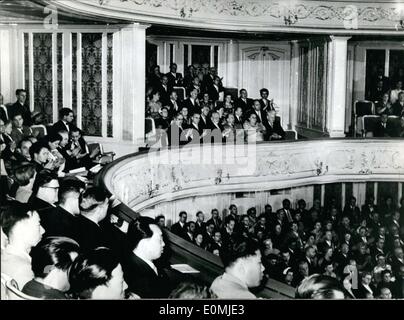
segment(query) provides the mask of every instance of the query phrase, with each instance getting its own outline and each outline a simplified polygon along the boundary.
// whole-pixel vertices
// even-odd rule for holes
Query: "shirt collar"
[[[226,272],[222,275],[222,278],[223,280],[236,283],[244,288],[248,290],[248,286],[242,281],[238,278],[233,276],[230,274]]]
[[[27,261],[31,262],[31,257],[27,252],[20,249],[16,247],[11,244],[8,244],[4,250],[6,252],[13,255],[19,256],[23,258],[29,260]]]

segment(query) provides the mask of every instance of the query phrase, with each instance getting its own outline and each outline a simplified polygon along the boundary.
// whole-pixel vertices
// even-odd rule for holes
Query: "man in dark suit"
[[[220,117],[219,113],[215,112],[213,112],[211,116],[211,126],[209,129],[211,130],[210,135],[210,141],[213,143],[223,142],[223,137],[224,128],[222,124],[220,122]]]
[[[51,209],[46,216],[42,216],[41,223],[45,230],[45,237],[61,236],[71,238],[75,240],[77,234],[76,231],[77,217],[80,213],[79,204],[80,189],[78,187],[71,185],[64,185],[59,190],[59,205],[56,207]],[[83,190],[85,186],[83,182]]]
[[[355,225],[360,223],[362,217],[361,214],[359,207],[356,204],[356,198],[353,196],[351,196],[348,203],[345,206],[343,212],[343,216],[345,216],[349,217],[351,223]]]
[[[224,92],[224,89],[221,83],[221,81],[220,77],[216,76],[215,76],[212,84],[208,87],[208,91],[210,99],[214,102],[219,100],[220,96],[221,93]]]
[[[121,231],[111,224],[109,214],[108,216],[109,200],[104,190],[97,188],[88,188],[80,197],[79,206],[81,214],[77,216],[75,229],[76,233],[75,238],[80,245],[81,250],[85,252],[100,247],[105,247],[110,248],[121,260],[123,256],[125,247],[125,240]]]
[[[235,124],[236,129],[243,129],[244,121],[243,115],[244,113],[242,107],[238,106],[235,109],[234,115],[235,117],[234,126]]]
[[[195,235],[199,233],[205,234],[206,232],[206,224],[204,221],[204,215],[202,211],[198,211],[196,214],[195,232]]]
[[[400,117],[404,112],[404,91],[401,91],[398,96],[398,100],[392,105],[393,113],[393,115],[398,116]]]
[[[399,135],[398,132],[397,128],[393,125],[393,123],[388,121],[388,115],[385,113],[383,113],[379,122],[377,122],[373,130],[373,136],[376,137],[395,137]]]
[[[172,118],[179,112],[180,112],[182,105],[181,101],[179,101],[177,92],[173,90],[172,90],[170,94],[170,98],[167,104],[167,105],[169,108],[169,117]]]
[[[13,119],[16,114],[21,114],[24,120],[24,124],[27,126],[31,126],[32,124],[31,114],[29,106],[26,104],[27,98],[27,94],[26,90],[22,89],[17,89],[16,92],[17,100],[13,105],[9,106],[7,111],[9,119]]]
[[[175,146],[184,145],[188,143],[188,136],[185,135],[183,125],[184,116],[180,113],[174,117],[174,120],[170,125],[167,130],[167,134],[168,142],[170,146]]]
[[[273,105],[271,101],[268,98],[269,94],[269,90],[265,88],[264,88],[260,90],[260,94],[261,98],[259,101],[261,105],[261,110],[266,111],[268,111],[275,110]]]
[[[241,89],[240,92],[240,97],[236,99],[235,104],[235,108],[240,107],[241,107],[242,111],[245,113],[253,107],[253,100],[249,98],[248,99],[248,94],[246,89]]]
[[[370,80],[371,82],[366,96],[368,100],[372,96],[372,92],[378,91],[377,90],[377,89],[379,82],[382,82],[382,91],[384,92],[388,92],[390,88],[390,80],[388,77],[384,76],[384,67],[379,65],[376,76],[374,77]]]
[[[70,133],[71,129],[72,129],[74,117],[74,111],[68,108],[62,108],[59,112],[60,120],[53,125],[52,129],[54,133],[56,133],[60,131],[66,131]]]
[[[204,129],[200,124],[201,115],[198,113],[194,113],[192,117],[192,123],[184,130],[189,130],[189,142],[193,141],[195,143],[199,143],[203,141],[204,133]]]
[[[272,110],[266,113],[267,115],[266,122],[265,120],[264,125],[266,129],[265,137],[265,141],[284,140],[286,135],[286,134],[282,127],[280,123],[280,120],[277,120],[276,116],[276,112]]]
[[[200,112],[200,107],[198,99],[198,93],[197,89],[193,89],[190,93],[190,97],[183,102],[183,107],[187,107],[189,111],[189,115],[192,115],[196,112]]]
[[[203,129],[208,129],[212,126],[211,119],[209,115],[210,113],[210,109],[208,105],[204,105],[201,109],[201,114],[200,125],[201,125]]]
[[[218,209],[212,209],[211,214],[211,220],[210,218],[207,222],[207,224],[213,223],[215,227],[215,229],[221,229],[222,227],[222,221],[219,217],[219,213]]]
[[[262,110],[262,105],[260,101],[261,100],[254,100],[253,103],[253,107],[246,115],[247,119],[248,118],[252,115],[250,114],[255,114],[257,117],[257,122],[265,124],[266,120],[267,122],[266,116],[266,112]]]
[[[155,89],[160,92],[160,100],[163,106],[167,106],[169,104],[170,100],[170,94],[171,94],[173,89],[169,84],[169,80],[167,75],[163,75],[161,79],[161,84]]]
[[[286,221],[288,221],[288,223],[292,223],[293,221],[294,214],[294,210],[293,210],[290,208],[291,204],[289,199],[284,199],[282,202],[283,207],[282,208],[278,210],[278,212],[282,211],[284,214]]]
[[[166,75],[168,79],[168,85],[171,87],[178,86],[182,86],[183,78],[181,73],[177,73],[177,64],[175,63],[171,63],[170,68],[170,72],[166,74]]]
[[[124,277],[128,287],[128,291],[137,295],[143,298],[167,298],[172,289],[173,289],[165,272],[157,265],[154,262],[160,258],[163,253],[165,244],[163,238],[162,230],[155,224],[154,219],[147,217],[139,217],[129,225],[127,236],[127,241],[130,251],[125,257],[123,265]]]
[[[183,238],[185,238],[185,237],[187,230],[186,221],[187,223],[187,214],[185,211],[181,211],[179,215],[179,221],[171,226],[171,232]]]

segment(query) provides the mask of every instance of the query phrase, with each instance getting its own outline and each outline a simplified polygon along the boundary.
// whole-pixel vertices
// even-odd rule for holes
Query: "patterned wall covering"
[[[301,47],[299,57],[299,70],[300,68],[299,77],[299,94],[298,117],[298,123],[302,125],[307,124],[308,118],[308,89],[309,67],[309,63],[308,54],[309,50],[308,47]]]
[[[108,137],[113,137],[113,34],[109,33],[107,36],[107,47],[108,51],[107,56],[107,133]]]
[[[77,114],[77,56],[78,38],[78,34],[76,33],[72,33],[72,108],[75,114]],[[77,119],[74,120],[77,122]]]
[[[302,44],[300,51],[299,93],[298,118],[299,125],[305,128],[311,128],[322,132],[326,132],[326,111],[327,107],[326,98],[327,60],[327,42],[323,41],[313,42],[307,44]]]
[[[30,97],[29,87],[30,89],[29,82],[29,35],[28,33],[24,33],[24,68],[25,86],[25,90],[27,90],[27,97]]]
[[[57,37],[57,90],[58,110],[59,110],[64,107],[63,106],[63,34],[58,32]]]
[[[52,33],[35,33],[33,36],[34,77],[34,106],[35,110],[44,113],[48,122],[52,122],[53,110],[53,89],[52,85],[53,81],[52,66]]]
[[[102,68],[101,64],[102,52],[102,33],[83,33],[82,36],[82,128],[85,134],[93,136],[102,136],[102,109],[101,105],[102,89]]]

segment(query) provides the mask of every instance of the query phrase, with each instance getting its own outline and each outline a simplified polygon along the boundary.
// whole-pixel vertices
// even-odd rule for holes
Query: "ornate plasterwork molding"
[[[218,31],[259,31],[309,32],[319,34],[366,34],[379,33],[383,31],[390,34],[401,33],[398,26],[403,14],[398,3],[382,1],[378,2],[366,1],[357,2],[349,1],[344,2],[338,1],[304,0],[299,2],[287,1],[254,0],[117,0],[59,0],[55,4],[63,9],[91,16],[114,18],[130,22],[151,23],[198,28],[210,29]],[[294,20],[289,24],[285,22]]]
[[[302,4],[288,5],[288,1],[276,2],[272,1],[248,0],[206,0],[202,1],[198,0],[119,0],[122,2],[131,2],[140,7],[159,8],[164,8],[175,12],[184,18],[193,16],[201,12],[207,12],[225,16],[246,17],[254,17],[269,16],[275,18],[283,18],[286,13],[291,12],[297,15],[298,19],[302,19],[313,18],[323,20],[336,19],[343,20],[353,20],[356,18],[366,21],[373,21],[381,20],[400,21],[400,12],[398,7],[394,7],[376,6],[370,1],[363,7],[359,7],[349,2],[343,6],[331,1],[327,2],[327,5],[314,5],[307,1],[307,4]],[[105,5],[111,1],[103,0],[101,3]]]
[[[199,164],[198,160],[201,154],[224,155],[222,144],[202,150],[198,147],[189,147],[130,157],[114,164],[106,173],[104,181],[106,186],[118,199],[127,204],[136,211],[138,211],[165,201],[198,195],[248,191],[261,191],[324,183],[351,181],[404,181],[404,141],[375,141],[328,140],[304,142],[264,144],[257,145],[255,150],[249,150],[248,158],[240,149],[236,152],[230,148],[228,154],[233,161],[222,163]],[[245,159],[251,162],[246,165]]]

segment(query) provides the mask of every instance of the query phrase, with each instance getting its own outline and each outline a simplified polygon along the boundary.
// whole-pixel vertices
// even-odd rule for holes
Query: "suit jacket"
[[[182,84],[182,80],[183,78],[181,73],[176,73],[175,75],[170,72],[166,74],[166,75],[168,79],[168,84],[172,87],[177,86],[181,86]]]
[[[105,247],[113,249],[101,227],[101,226],[88,219],[82,215],[78,215],[76,219],[76,225],[74,229],[76,232],[74,239],[76,239],[80,246],[80,248],[83,252],[91,250],[100,247]]]
[[[184,129],[183,128],[178,126],[174,123],[172,123],[167,130],[167,132],[168,142],[170,146],[175,146],[184,145],[188,143],[188,141],[183,139],[183,133]]]
[[[46,213],[46,215],[42,215],[41,220],[41,225],[45,228],[45,233],[44,237],[58,236],[62,236],[74,239],[74,240],[79,241],[76,239],[77,233],[76,229],[77,225],[77,216],[74,216],[61,207],[59,206],[54,208],[49,209]]]
[[[265,138],[264,136],[265,141],[270,141],[272,140],[271,136],[274,134],[277,134],[282,137],[281,140],[285,139],[286,134],[281,125],[279,121],[274,121],[273,125],[271,126],[268,121],[264,122],[264,124],[266,129]],[[275,139],[273,140],[277,140],[279,139]]]
[[[262,111],[266,111],[266,112],[268,111],[275,110],[271,102],[269,101],[271,100],[267,100],[265,104],[265,101],[262,99],[260,99],[261,109]]]
[[[13,117],[17,114],[21,114],[24,120],[24,125],[29,126],[33,125],[32,124],[31,113],[29,107],[26,105],[21,105],[17,100],[17,102],[7,108],[8,116],[10,120],[13,120]]]
[[[25,138],[31,136],[32,134],[32,130],[28,127],[24,125],[21,130],[14,127],[11,133],[11,136],[18,146],[18,144],[19,142]]]
[[[189,116],[193,115],[195,112],[199,113],[201,112],[199,102],[196,101],[195,100],[193,104],[190,98],[187,98],[183,103],[183,107],[187,107],[188,108],[188,112]]]
[[[353,292],[356,298],[360,299],[364,299],[366,298],[368,293],[372,293],[373,296],[377,295],[376,294],[376,289],[371,283],[369,286],[372,291],[373,292],[371,292],[362,285],[362,283],[361,282],[358,286],[358,289],[353,289]]]
[[[243,111],[243,113],[247,112],[248,110],[253,108],[253,100],[249,98],[245,99],[247,100],[245,101],[240,97],[235,100],[235,109],[239,107],[241,107]]]
[[[222,228],[222,220],[219,218],[216,220],[212,218],[208,220],[207,223],[207,224],[214,223],[215,227],[215,229],[219,229]]]
[[[210,99],[214,102],[219,100],[219,96],[221,92],[225,92],[224,91],[223,87],[219,85],[217,89],[215,88],[213,84],[211,84],[208,88],[207,90],[209,95]]]
[[[59,132],[60,131],[66,131],[70,132],[70,131],[73,127],[73,125],[68,123],[67,125],[61,120],[57,121],[52,127],[52,131],[55,133]]]
[[[168,84],[166,89],[162,84],[156,89],[160,92],[160,101],[161,101],[163,106],[165,106],[169,103],[170,99],[170,94],[172,90],[172,87]]]
[[[380,121],[375,126],[373,132],[374,137],[398,137],[399,135],[399,133],[397,129],[391,122],[387,122],[385,128]]]
[[[171,290],[171,286],[167,277],[163,270],[156,267],[158,271],[158,274],[144,261],[133,253],[129,253],[123,264],[124,276],[126,282],[128,286],[128,290],[138,295],[142,298],[167,298]]]
[[[201,114],[200,122],[199,125],[204,129],[210,129],[212,125],[212,122],[209,116],[206,119],[206,121],[202,116]]]
[[[182,105],[182,102],[178,100],[177,99],[176,104],[177,108],[176,109],[174,104],[170,99],[167,103],[167,105],[170,109],[169,110],[169,115],[171,118],[175,116],[181,109]]]
[[[170,229],[172,233],[176,234],[176,235],[181,237],[184,238],[187,232],[187,228],[185,223],[182,227],[178,221],[177,223],[173,224]]]
[[[246,117],[249,118],[251,114],[253,114],[257,115],[257,122],[259,123],[263,123],[265,126],[265,124],[267,121],[266,113],[262,108],[258,113],[255,109],[251,109],[247,114]]]
[[[393,115],[397,116],[401,116],[403,113],[404,109],[404,105],[401,105],[399,101],[398,101],[392,105],[392,107]]]

